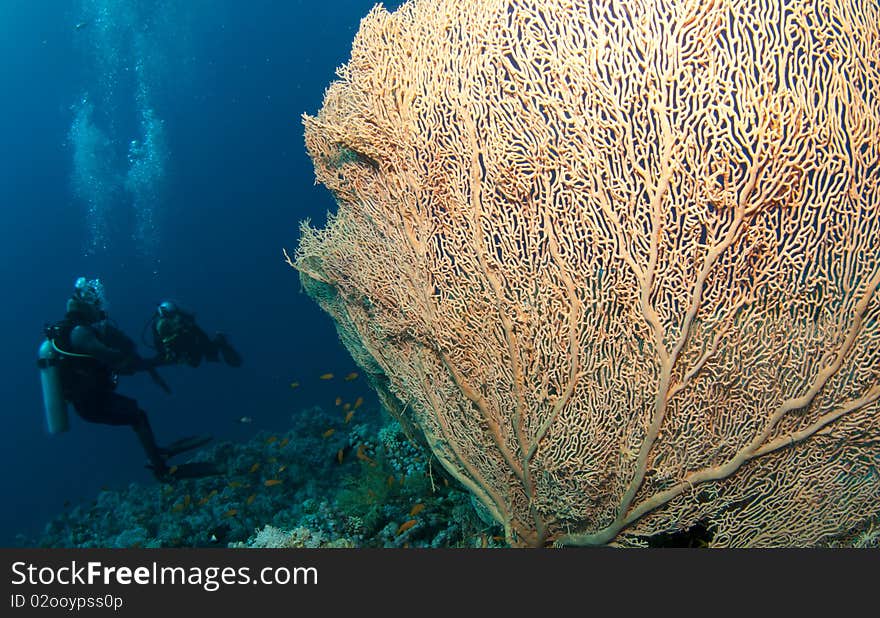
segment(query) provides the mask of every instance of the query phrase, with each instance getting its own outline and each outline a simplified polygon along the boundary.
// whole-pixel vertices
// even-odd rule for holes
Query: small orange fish
[[[183,500],[184,508],[189,507],[191,503],[191,496],[188,494],[186,494]]]
[[[395,479],[393,475],[390,475],[387,479],[387,483],[388,487],[392,487],[395,481]]]
[[[270,445],[278,440],[277,436],[275,436],[273,435],[266,439],[266,444]]]
[[[345,403],[343,407],[344,412],[345,411],[347,411],[351,410],[351,404],[349,403]]]
[[[166,485],[163,490],[163,493],[167,494],[172,492],[173,491],[173,487],[170,485]]]
[[[230,488],[238,488],[242,486],[242,483],[238,481],[231,481],[226,485]]]
[[[352,372],[345,376],[344,380],[347,381],[352,381],[356,379],[357,379],[359,374],[356,372]]]
[[[352,419],[354,414],[354,410],[350,410],[346,415],[344,419],[344,423],[348,424],[351,420]]]
[[[217,495],[219,490],[215,489],[211,491],[208,496],[209,498]]]
[[[409,514],[412,517],[416,515],[422,511],[425,507],[426,506],[422,503],[418,503],[412,506]]]
[[[448,487],[449,485],[449,483],[447,479],[445,478],[443,479],[444,485],[444,486]]]
[[[336,397],[335,402],[335,406],[340,406],[342,403],[342,398],[340,397]]]
[[[319,376],[319,379],[324,380],[328,380],[333,379],[334,375],[333,373],[326,373]]]
[[[178,513],[183,511],[185,507],[184,508],[184,503],[181,502],[177,503],[172,507],[172,511]]]
[[[279,474],[286,470],[287,466],[285,465],[281,465],[278,469],[276,473],[277,474]]]
[[[279,448],[283,448],[289,443],[290,439],[286,437],[279,442],[278,447]]]
[[[278,461],[277,457],[273,457],[275,456],[268,458],[267,462],[268,461],[270,463],[275,463]]]
[[[178,469],[178,467],[177,465],[173,465],[168,471],[169,475],[171,475],[175,474]]]
[[[226,512],[223,515],[224,518],[230,518],[236,516],[238,512],[237,509],[233,508],[231,509],[230,509]]]
[[[264,486],[269,487],[270,487],[283,483],[283,479],[268,479],[264,481]]]
[[[246,499],[246,503],[247,505],[251,505],[254,501],[256,498],[256,493],[252,494]]]
[[[410,519],[399,526],[397,532],[397,536],[416,525],[419,521],[415,519]]]
[[[354,403],[353,409],[357,409],[358,408],[362,405],[364,401],[363,397],[358,397]]]
[[[493,535],[495,536],[492,536],[492,540],[497,542],[501,542],[505,541],[505,537],[497,535]]]
[[[359,444],[356,454],[357,458],[367,463],[372,466],[376,465],[374,460],[373,460],[365,453],[363,444]]]
[[[330,428],[325,431],[322,435],[324,438],[328,438],[332,436],[335,432],[335,428]]]
[[[294,381],[290,383],[290,388],[293,389],[297,388],[300,384],[298,381]]]
[[[261,463],[257,462],[253,464],[249,470],[250,473],[254,473],[255,472],[259,469]]]
[[[339,449],[337,453],[337,460],[340,465],[343,461],[344,455],[344,451],[343,449]]]
[[[210,495],[206,495],[197,502],[197,506],[202,506],[206,504],[210,499]]]

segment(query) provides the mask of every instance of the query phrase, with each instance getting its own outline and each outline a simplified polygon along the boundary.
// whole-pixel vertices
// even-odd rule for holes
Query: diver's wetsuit
[[[76,382],[69,383],[64,379],[64,396],[73,406],[80,417],[90,422],[114,425],[136,425],[140,423],[140,416],[145,414],[139,408],[136,400],[114,392],[115,382],[112,377],[103,367],[96,367],[84,372],[77,372]]]
[[[156,442],[146,413],[139,408],[136,400],[116,393],[116,373],[134,372],[140,362],[139,356],[130,352],[129,337],[105,321],[90,325],[77,320],[75,316],[68,315],[65,327],[61,327],[56,345],[73,354],[66,356],[60,366],[63,397],[70,402],[79,416],[89,422],[113,425],[131,425],[149,459],[155,474],[161,477],[168,469]],[[103,342],[118,345],[111,348]]]

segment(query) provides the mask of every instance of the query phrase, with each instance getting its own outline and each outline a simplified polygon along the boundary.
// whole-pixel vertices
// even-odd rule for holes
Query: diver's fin
[[[167,459],[177,455],[200,447],[214,439],[210,436],[189,436],[177,440],[165,447],[159,449],[162,456]]]
[[[195,462],[186,463],[170,467],[166,476],[169,480],[182,479],[198,478],[217,475],[221,474],[221,470],[212,462],[207,461]]]
[[[214,341],[225,363],[232,367],[238,367],[242,365],[243,360],[241,356],[228,342],[227,338],[222,333],[218,333],[216,336]]]

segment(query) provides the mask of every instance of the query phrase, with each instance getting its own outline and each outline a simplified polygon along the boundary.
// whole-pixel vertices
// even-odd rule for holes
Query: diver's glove
[[[144,370],[144,359],[143,359],[136,355],[125,355],[114,367],[115,372],[120,375],[132,375],[138,371]]]
[[[159,374],[156,370],[156,366],[161,363],[157,362],[157,359],[145,359],[135,355],[126,357],[116,368],[116,372],[120,375],[132,375],[137,372],[142,371],[147,371],[153,381],[168,394],[172,394],[169,386]]]

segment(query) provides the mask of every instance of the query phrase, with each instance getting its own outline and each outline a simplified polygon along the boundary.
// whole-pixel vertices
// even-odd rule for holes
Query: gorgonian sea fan
[[[651,536],[702,524],[718,546],[816,545],[846,538],[876,515],[880,488],[880,171],[880,8],[878,2],[725,0],[713,1],[416,0],[391,13],[378,6],[363,20],[348,64],[340,68],[317,116],[305,116],[306,144],[320,182],[333,192],[339,207],[321,231],[304,224],[294,263],[307,290],[336,321],[340,335],[391,411],[419,434],[444,466],[469,489],[517,544],[644,545]]]

